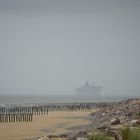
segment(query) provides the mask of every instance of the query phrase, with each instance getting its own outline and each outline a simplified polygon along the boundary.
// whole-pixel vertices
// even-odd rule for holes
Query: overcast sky
[[[57,95],[67,95],[74,94],[76,88],[80,87],[87,81],[88,81],[102,87],[102,95],[140,95],[140,0],[62,0],[0,0],[0,95],[13,94],[24,95],[28,94]]]

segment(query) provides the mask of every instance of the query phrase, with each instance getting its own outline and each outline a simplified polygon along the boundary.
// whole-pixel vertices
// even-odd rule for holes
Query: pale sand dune
[[[89,124],[89,122],[87,118],[89,113],[90,112],[50,112],[49,115],[38,115],[33,117],[33,122],[26,122],[8,123],[0,123],[0,140],[22,140],[28,138],[32,138],[45,135],[52,134],[58,134],[68,132],[67,128],[74,126],[81,125]]]

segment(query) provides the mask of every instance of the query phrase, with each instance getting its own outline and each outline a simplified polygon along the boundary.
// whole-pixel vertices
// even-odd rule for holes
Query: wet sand
[[[33,122],[20,122],[12,123],[14,122],[6,123],[0,123],[0,140],[24,140],[26,139],[40,137],[40,136],[53,134],[53,135],[66,133],[71,131],[71,132],[76,130],[72,129],[73,128],[75,127],[73,126],[85,125],[89,124],[88,116],[89,112],[50,112],[49,115],[38,115],[33,117]],[[69,129],[70,127],[71,129]]]

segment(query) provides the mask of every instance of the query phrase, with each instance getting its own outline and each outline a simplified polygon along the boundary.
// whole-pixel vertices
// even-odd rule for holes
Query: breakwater
[[[48,115],[49,112],[60,111],[58,112],[65,111],[90,111],[96,107],[96,104],[94,103],[54,103],[50,104],[45,104],[23,105],[1,105],[0,108],[0,123],[17,122],[32,122],[33,120],[33,116],[36,115]]]

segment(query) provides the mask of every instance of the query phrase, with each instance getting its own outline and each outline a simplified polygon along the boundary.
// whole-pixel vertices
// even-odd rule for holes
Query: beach
[[[88,116],[90,112],[60,112],[56,111],[58,112],[49,112],[49,114],[47,115],[34,115],[33,117],[33,121],[31,122],[19,122],[1,123],[0,126],[0,139],[5,140],[24,140],[31,139],[39,137],[46,135],[55,135],[62,134],[74,131],[77,131],[73,128],[76,126],[79,126],[91,124],[88,118],[90,116]]]

